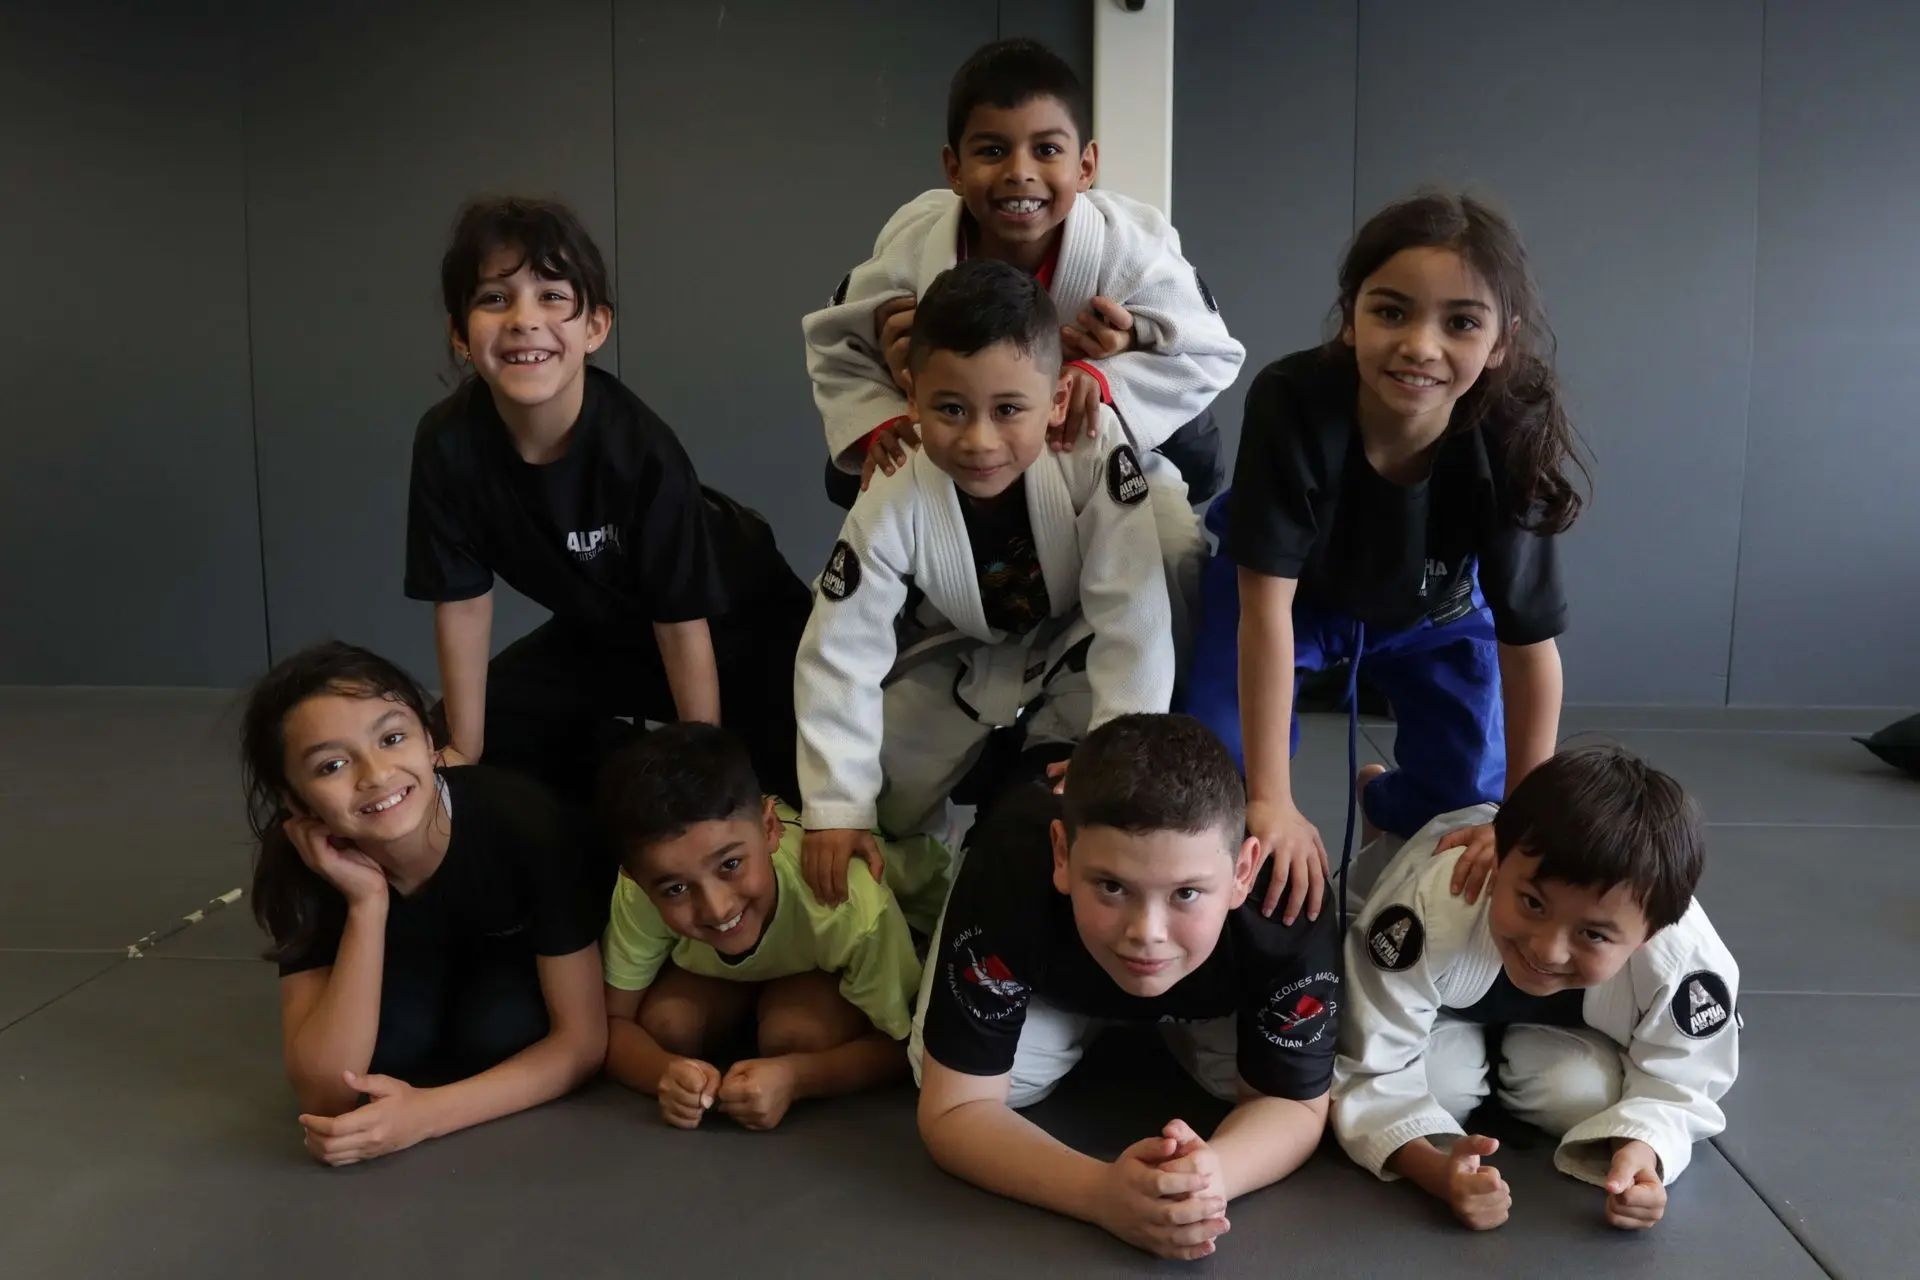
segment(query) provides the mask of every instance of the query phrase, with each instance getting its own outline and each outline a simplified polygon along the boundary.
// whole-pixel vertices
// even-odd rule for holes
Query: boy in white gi
[[[1738,1073],[1737,966],[1692,895],[1702,870],[1704,839],[1698,810],[1676,781],[1616,747],[1562,751],[1527,776],[1498,811],[1486,805],[1440,817],[1406,843],[1383,870],[1347,940],[1347,991],[1334,1089],[1333,1128],[1350,1157],[1383,1178],[1406,1177],[1445,1202],[1469,1228],[1489,1230],[1507,1219],[1512,1197],[1498,1171],[1483,1162],[1498,1146],[1484,1135],[1461,1136],[1466,1119],[1496,1083],[1506,1110],[1560,1138],[1554,1162],[1561,1171],[1606,1190],[1605,1219],[1616,1228],[1645,1229],[1662,1218],[1668,1184],[1689,1164],[1693,1143],[1725,1128],[1718,1102]],[[1449,890],[1460,848],[1432,855],[1445,831],[1491,820],[1500,862],[1486,892],[1471,906]],[[1497,1027],[1501,1052],[1488,1052]]]
[[[1223,471],[1208,406],[1236,378],[1245,350],[1228,332],[1211,293],[1181,252],[1179,235],[1157,209],[1112,192],[1091,189],[1098,172],[1098,146],[1091,138],[1090,98],[1075,72],[1043,45],[1025,39],[997,41],[978,50],[956,73],[950,90],[943,161],[949,185],[927,191],[897,211],[881,230],[871,257],[843,279],[829,306],[803,319],[809,369],[829,448],[828,493],[844,507],[873,474],[900,466],[919,439],[908,411],[905,372],[907,336],[917,304],[936,275],[961,261],[991,257],[1032,275],[1053,298],[1067,348],[1068,412],[1049,434],[1053,447],[1066,450],[1096,435],[1102,403],[1114,408],[1153,488],[1163,559],[1174,584],[1175,623],[1185,632],[1186,600],[1197,598],[1201,540],[1190,507],[1218,489]]]
[[[713,1109],[752,1130],[776,1127],[797,1098],[852,1093],[903,1075],[911,1004],[921,971],[906,923],[890,893],[862,871],[851,877],[848,900],[830,909],[816,902],[799,876],[799,832],[790,810],[762,793],[743,742],[725,729],[685,721],[656,730],[611,758],[601,780],[601,819],[619,849],[621,869],[603,942],[609,1038],[607,1073],[637,1091],[655,1095],[667,1123],[691,1130]],[[723,1073],[713,1060],[730,1046],[747,1052]]]
[[[1024,787],[976,824],[924,972],[910,1052],[920,1084],[919,1131],[933,1158],[948,1171],[988,1190],[1094,1223],[1136,1246],[1164,1257],[1190,1259],[1213,1253],[1232,1200],[1285,1177],[1314,1151],[1324,1130],[1340,1003],[1339,934],[1331,913],[1287,923],[1258,909],[1274,864],[1260,865],[1257,842],[1245,836],[1245,788],[1225,747],[1199,721],[1180,715],[1133,715],[1094,730],[1074,753],[1062,797],[1041,784]],[[1014,1112],[1047,1097],[1105,1028],[1124,1023],[1154,1027],[1198,1084],[1236,1105],[1205,1140],[1178,1116],[1109,1162],[1072,1150]]]
[[[976,258],[937,277],[916,311],[909,367],[922,448],[859,496],[816,585],[814,609],[797,655],[796,687],[807,879],[824,903],[845,898],[848,861],[857,854],[894,889],[911,925],[929,933],[944,899],[947,870],[884,864],[870,830],[876,825],[889,836],[945,832],[947,799],[994,729],[1019,725],[1027,749],[1059,760],[1090,728],[1125,712],[1167,710],[1176,669],[1150,493],[1137,455],[1109,410],[1102,410],[1096,437],[1070,453],[1046,450],[1046,432],[1067,410],[1058,325],[1049,296],[1031,277],[1003,263]]]

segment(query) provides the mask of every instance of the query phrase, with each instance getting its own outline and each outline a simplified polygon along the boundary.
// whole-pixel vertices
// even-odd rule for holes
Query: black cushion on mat
[[[1856,739],[1883,761],[1920,779],[1920,713],[1888,725],[1870,737]]]

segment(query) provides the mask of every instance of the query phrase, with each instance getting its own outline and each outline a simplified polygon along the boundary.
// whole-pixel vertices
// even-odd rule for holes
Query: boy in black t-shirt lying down
[[[1227,1202],[1289,1174],[1313,1152],[1325,1125],[1339,1001],[1338,938],[1331,915],[1288,925],[1257,910],[1268,875],[1244,829],[1245,793],[1236,768],[1221,743],[1200,722],[1178,714],[1117,717],[1089,735],[1074,752],[1062,799],[1037,786],[1010,795],[976,827],[927,962],[909,1053],[922,1087],[918,1127],[934,1160],[950,1172],[990,1190],[1083,1219],[1159,1256],[1186,1259],[1208,1256],[1227,1227]],[[1107,1164],[1069,1149],[1014,1112],[1047,1096],[1104,1026],[1119,1022],[1154,1023],[1198,1083],[1238,1105],[1206,1141],[1178,1117]]]

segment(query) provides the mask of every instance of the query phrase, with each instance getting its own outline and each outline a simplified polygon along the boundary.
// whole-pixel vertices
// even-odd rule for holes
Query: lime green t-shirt
[[[691,973],[730,981],[760,982],[817,970],[838,974],[841,995],[867,1015],[877,1029],[898,1040],[910,1034],[912,1005],[922,973],[904,916],[891,891],[873,881],[864,863],[856,858],[848,867],[848,898],[831,909],[817,901],[805,881],[800,860],[801,831],[796,821],[788,821],[780,845],[771,853],[776,882],[776,904],[754,951],[731,962],[706,943],[676,935],[669,929],[643,889],[623,873],[618,880],[602,945],[606,985],[623,990],[646,990],[667,961]],[[890,860],[896,851],[882,847]],[[792,817],[781,805],[782,818]]]

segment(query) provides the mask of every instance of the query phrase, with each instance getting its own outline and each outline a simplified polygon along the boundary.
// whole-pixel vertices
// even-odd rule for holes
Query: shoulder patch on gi
[[[1141,470],[1137,457],[1129,444],[1121,443],[1114,448],[1108,457],[1106,471],[1107,489],[1112,500],[1121,506],[1136,506],[1148,497],[1148,484]]]
[[[1339,1006],[1337,995],[1340,979],[1333,971],[1320,971],[1274,987],[1258,1015],[1257,1026],[1262,1037],[1278,1048],[1303,1049],[1321,1040],[1334,1028]]]
[[[832,305],[844,305],[849,290],[851,277],[850,272],[844,276],[832,295]]]
[[[945,976],[950,990],[962,1006],[978,1023],[989,1025],[1000,1022],[1026,1006],[1030,990],[986,944],[983,928],[976,926],[959,932],[948,946]]]
[[[1220,309],[1215,298],[1196,267],[1194,271],[1194,278],[1200,295],[1208,310],[1217,315]]]
[[[1733,1020],[1730,993],[1724,981],[1712,971],[1700,970],[1689,974],[1683,979],[1670,1004],[1670,1010],[1677,1029],[1688,1038],[1703,1040],[1715,1035]]]
[[[1420,959],[1424,944],[1424,927],[1411,908],[1397,904],[1388,907],[1377,915],[1367,929],[1366,942],[1369,958],[1376,968],[1398,973],[1409,969]]]
[[[861,580],[861,567],[857,556],[847,541],[843,539],[836,542],[820,580],[821,593],[834,601],[844,601],[857,591]]]

